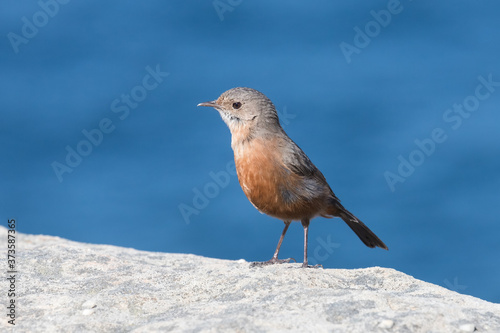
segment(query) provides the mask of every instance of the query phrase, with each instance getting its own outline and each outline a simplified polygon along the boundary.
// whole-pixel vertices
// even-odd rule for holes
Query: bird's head
[[[220,95],[218,99],[213,101],[197,104],[201,106],[213,107],[218,111],[222,118],[229,128],[233,136],[243,133],[247,133],[247,135],[253,135],[257,132],[266,131],[273,131],[281,128],[279,124],[278,116],[275,108],[272,102],[262,93],[254,89],[243,87],[238,87],[229,90]]]

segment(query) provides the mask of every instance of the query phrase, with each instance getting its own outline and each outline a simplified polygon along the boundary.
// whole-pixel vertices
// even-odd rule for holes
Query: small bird
[[[378,247],[388,250],[387,246],[362,222],[341,205],[340,201],[329,186],[324,176],[301,149],[292,141],[281,127],[276,109],[271,100],[259,91],[244,87],[237,87],[224,92],[217,100],[201,103],[197,105],[215,108],[229,128],[232,136],[231,145],[233,150],[238,179],[243,191],[251,203],[261,212],[284,221],[285,225],[273,257],[266,262],[254,262],[253,266],[287,263],[294,259],[278,259],[280,248],[291,221],[301,221],[304,231],[304,259],[302,267],[309,267],[307,254],[309,225],[311,219],[320,216],[328,218],[341,217],[367,247]]]

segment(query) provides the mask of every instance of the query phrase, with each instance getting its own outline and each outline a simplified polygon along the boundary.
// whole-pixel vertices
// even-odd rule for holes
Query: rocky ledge
[[[186,254],[154,253],[112,246],[79,243],[51,236],[16,234],[16,244],[15,303],[15,326],[9,323],[10,318],[4,314],[0,329],[13,329],[17,332],[151,332],[234,332],[301,331],[326,332],[500,332],[500,305],[457,293],[435,285],[421,281],[393,269],[377,267],[362,269],[301,269],[299,264],[276,265],[260,268],[250,268],[248,262],[215,259]],[[4,279],[1,284],[5,304],[10,305],[4,295],[12,281]],[[0,239],[6,239],[7,230],[3,226],[0,230]]]

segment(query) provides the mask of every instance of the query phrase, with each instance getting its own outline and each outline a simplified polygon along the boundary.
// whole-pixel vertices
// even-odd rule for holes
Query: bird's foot
[[[263,262],[255,262],[251,263],[250,267],[261,267],[269,265],[278,264],[288,263],[293,260],[295,263],[296,261],[294,258],[280,259],[273,257],[273,258],[267,261]]]
[[[323,266],[321,264],[311,265],[306,264],[308,263],[303,263],[302,266],[302,268],[323,268]]]

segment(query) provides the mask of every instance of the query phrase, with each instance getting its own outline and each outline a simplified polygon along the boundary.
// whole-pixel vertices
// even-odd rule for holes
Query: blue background
[[[255,88],[270,97],[283,117],[283,127],[325,175],[341,202],[376,232],[391,250],[367,249],[341,220],[314,219],[310,231],[310,260],[327,268],[392,267],[423,280],[494,302],[500,302],[500,251],[498,210],[500,202],[500,86],[455,129],[443,119],[446,111],[475,93],[479,75],[500,83],[500,26],[498,1],[464,2],[402,1],[387,26],[374,25],[372,12],[387,9],[388,1],[341,4],[322,0],[313,4],[301,2],[232,1],[223,13],[218,13],[212,2],[177,2],[71,1],[45,15],[39,3],[4,2],[0,11],[1,170],[1,218],[16,218],[20,232],[55,235],[83,242],[111,244],[151,251],[192,253],[216,258],[266,260],[271,257],[284,224],[259,213],[246,199],[234,175],[225,186],[213,187],[210,172],[221,174],[232,159],[229,131],[214,109],[196,107],[197,103],[215,99],[226,90],[240,85]],[[52,166],[53,162],[65,163],[67,145],[75,149],[85,137],[81,131],[96,129],[103,118],[109,118],[115,128],[59,182]],[[398,173],[399,155],[406,159],[418,148],[414,141],[428,139],[435,128],[442,128],[447,138],[402,182],[396,183],[392,192],[383,173]],[[148,67],[170,73],[123,119],[110,108],[113,101],[140,89]],[[281,256],[302,259],[302,226],[294,223],[284,241]],[[363,31],[368,23],[372,37],[347,60],[340,48],[341,43],[355,44],[356,26]],[[184,219],[179,207],[192,206],[196,191],[212,190],[198,212]],[[22,37],[24,24],[36,20],[41,27],[17,46],[12,43],[12,33]]]

